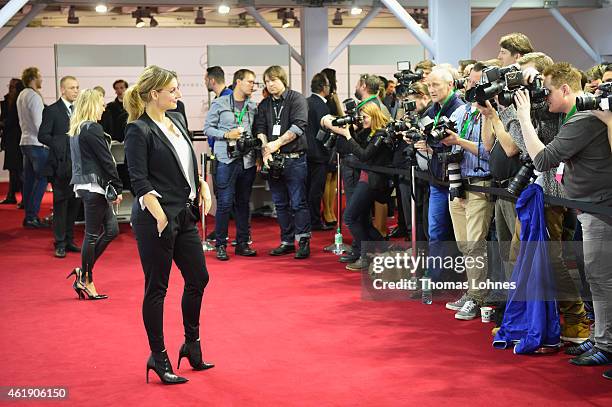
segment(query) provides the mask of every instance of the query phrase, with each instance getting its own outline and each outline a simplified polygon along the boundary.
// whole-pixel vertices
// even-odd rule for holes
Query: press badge
[[[281,134],[281,125],[279,124],[275,124],[277,125],[273,125],[272,135],[275,136],[280,136]]]
[[[558,167],[555,176],[555,180],[559,183],[561,184],[562,182],[564,171],[565,163],[561,162]]]

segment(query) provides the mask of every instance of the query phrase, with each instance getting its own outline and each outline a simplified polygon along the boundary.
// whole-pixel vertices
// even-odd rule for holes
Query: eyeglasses
[[[161,92],[165,91],[169,93],[174,96],[176,96],[177,93],[180,93],[180,91],[179,87],[174,88],[169,90],[165,89],[160,89],[155,91],[160,92]]]

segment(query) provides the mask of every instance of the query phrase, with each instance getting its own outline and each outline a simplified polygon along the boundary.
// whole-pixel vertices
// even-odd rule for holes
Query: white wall
[[[77,28],[27,28],[6,48],[0,52],[0,84],[8,84],[10,77],[18,76],[26,66],[39,66],[44,77],[43,94],[47,103],[55,101],[53,44],[146,44],[148,64],[157,64],[178,72],[191,129],[202,129],[208,104],[202,79],[206,64],[206,45],[211,44],[275,44],[274,40],[261,28],[155,28],[140,29],[132,28]],[[515,31],[522,31],[531,38],[538,50],[548,53],[553,59],[566,60],[584,69],[594,65],[589,57],[561,27],[551,17],[499,24],[489,33],[474,50],[473,57],[477,59],[488,59],[496,56],[498,51],[498,39],[501,35]],[[569,19],[602,54],[612,54],[612,34],[611,30],[612,8],[573,14]],[[352,88],[358,75],[367,71],[390,77],[395,70],[395,66],[354,67],[348,78],[347,53],[345,50],[331,66],[338,74],[340,98],[344,98],[353,92]],[[120,76],[133,83],[139,70],[91,69],[79,77],[82,87],[101,85],[106,88],[108,101],[113,99],[112,82]],[[366,29],[354,40],[352,44],[418,44],[406,29]],[[349,33],[350,29],[334,28],[329,31],[329,52]],[[298,29],[286,29],[281,32],[294,48],[300,51],[300,34]],[[293,61],[291,79],[294,89],[301,91],[300,66]],[[7,180],[7,174],[0,171],[0,180]],[[0,37],[9,30],[0,28]],[[59,75],[71,73],[63,68]],[[233,72],[226,72],[229,81]],[[261,73],[264,68],[256,68],[256,72]],[[4,154],[0,153],[0,163]]]

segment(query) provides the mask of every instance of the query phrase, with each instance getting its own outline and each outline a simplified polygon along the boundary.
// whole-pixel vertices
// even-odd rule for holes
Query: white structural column
[[[596,63],[601,63],[603,60],[602,56],[593,49],[588,43],[577,31],[571,24],[562,14],[556,7],[549,9],[550,14],[554,17],[584,50]]]
[[[455,66],[459,60],[471,58],[471,11],[470,0],[429,0],[430,21],[436,21],[430,29],[434,45],[434,50],[433,55],[436,63],[449,63]]]
[[[302,66],[302,93],[307,96],[310,91],[310,83],[313,76],[328,66],[329,61],[328,50],[328,12],[327,7],[304,7],[301,11],[301,52],[304,62]]]
[[[32,21],[41,11],[45,9],[47,5],[39,3],[33,6],[29,13],[22,18],[15,26],[0,39],[0,52]]]

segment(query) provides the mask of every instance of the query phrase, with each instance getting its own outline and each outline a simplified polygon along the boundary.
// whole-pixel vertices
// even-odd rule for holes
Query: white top
[[[327,104],[327,101],[324,97],[317,93],[313,93],[313,95],[315,95],[319,97],[323,102]]]
[[[75,184],[73,188],[73,192],[74,190],[76,197],[81,196],[78,194],[78,190],[85,190],[93,193],[97,193],[102,195],[105,196],[106,194],[104,189],[97,183],[89,183],[87,184]]]
[[[171,131],[164,123],[153,120],[173,146],[179,158],[180,163],[183,170],[183,174],[191,188],[189,199],[192,200],[196,198],[196,186],[188,175],[194,173],[194,164],[192,158],[191,149],[188,142],[182,134],[173,126],[174,131]],[[140,207],[144,210],[145,207],[144,202],[144,196],[139,198]],[[161,195],[156,191],[154,190],[149,192],[161,199]]]
[[[38,141],[38,133],[42,120],[42,114],[44,107],[44,103],[40,94],[30,88],[25,88],[19,95],[17,99],[16,104],[22,134],[21,136],[20,145],[45,146]]]

